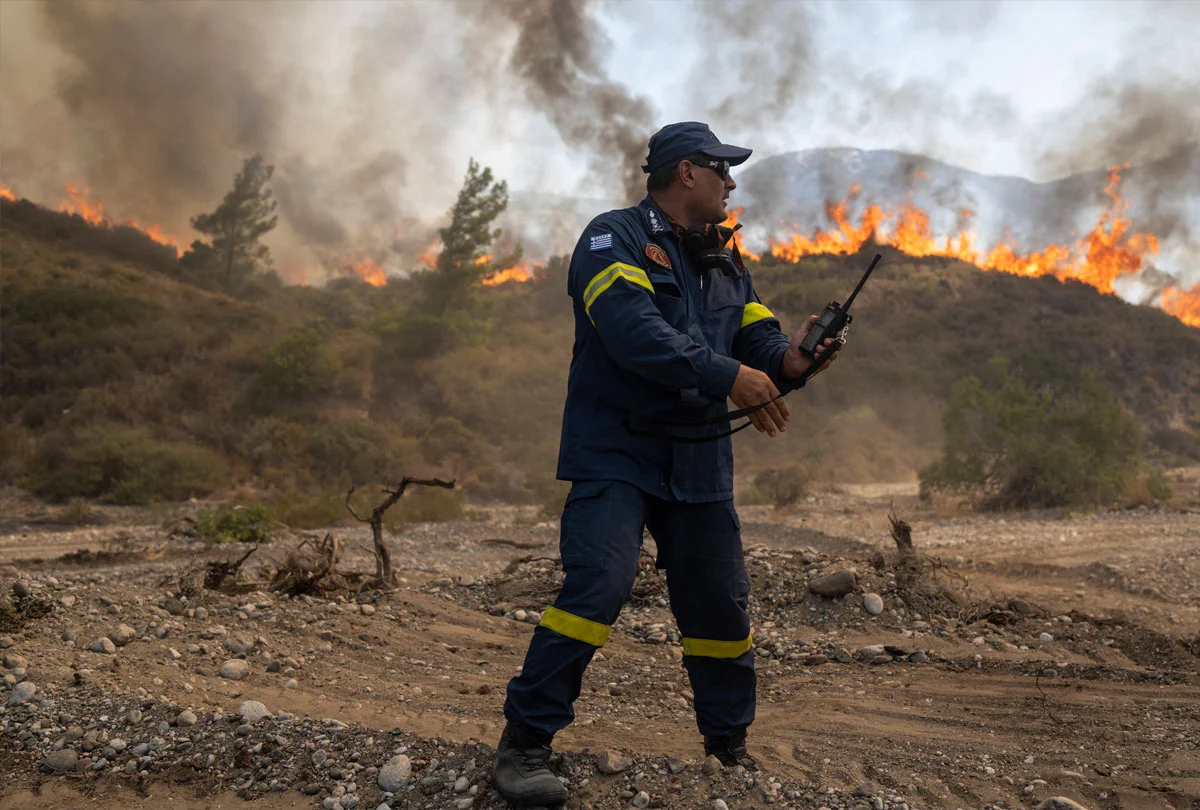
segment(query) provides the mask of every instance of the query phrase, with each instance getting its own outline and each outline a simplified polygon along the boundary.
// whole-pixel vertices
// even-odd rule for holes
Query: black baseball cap
[[[732,165],[738,165],[746,161],[752,153],[751,149],[721,143],[706,123],[699,122],[681,122],[666,125],[649,139],[647,160],[642,169],[646,174],[677,162],[691,155],[702,154],[721,160],[726,160]]]

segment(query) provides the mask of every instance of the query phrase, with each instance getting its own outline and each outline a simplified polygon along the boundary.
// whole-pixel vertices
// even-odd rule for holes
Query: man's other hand
[[[815,353],[815,360],[808,357],[799,351],[799,346],[818,321],[818,315],[811,315],[806,321],[794,334],[791,341],[791,345],[785,354],[782,369],[782,376],[789,380],[797,378],[806,372],[814,362],[818,363],[822,366],[816,373],[823,371],[835,360],[840,353],[840,349],[832,350],[836,340],[832,338],[826,338],[822,345],[817,347]]]
[[[786,429],[786,422],[790,417],[790,413],[784,401],[780,399],[772,402],[780,394],[769,375],[742,364],[728,396],[739,410],[770,402],[765,408],[757,411],[749,416],[750,421],[759,432],[765,432],[772,437]]]

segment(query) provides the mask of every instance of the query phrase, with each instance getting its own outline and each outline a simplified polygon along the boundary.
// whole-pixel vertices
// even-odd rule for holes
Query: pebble
[[[195,713],[189,709],[185,709],[176,716],[175,721],[175,725],[185,727],[194,725],[199,721]]]
[[[1051,634],[1046,632],[1041,632],[1038,637],[1040,641],[1045,642],[1053,642],[1054,638]]]
[[[870,614],[876,616],[880,615],[883,611],[884,605],[882,598],[877,594],[873,593],[866,593],[863,598],[863,608]]]
[[[240,680],[246,677],[249,673],[249,665],[245,660],[239,659],[232,659],[227,661],[219,668],[219,673],[220,677],[232,680]]]
[[[24,670],[28,669],[28,661],[24,656],[9,653],[5,655],[3,659],[3,665],[5,669],[15,670],[18,669]]]
[[[36,685],[29,681],[23,681],[15,686],[10,694],[7,705],[12,706],[28,703],[32,698],[36,691]]]
[[[46,772],[61,772],[74,771],[78,761],[78,754],[74,749],[64,748],[49,753],[42,762],[41,769]]]
[[[238,714],[245,723],[252,724],[265,717],[270,717],[271,713],[263,703],[255,700],[248,700],[241,703],[238,710]]]
[[[1033,810],[1088,810],[1084,806],[1064,796],[1057,796],[1046,799],[1036,806]]]
[[[718,798],[713,801],[712,810],[729,810],[727,803],[721,798]]]
[[[638,792],[634,797],[631,803],[634,808],[648,808],[650,804],[651,798],[647,792],[643,790]]]
[[[614,751],[609,750],[602,753],[597,759],[596,765],[601,774],[612,775],[622,772],[630,766],[630,761],[619,753]]]
[[[399,754],[390,759],[380,770],[377,780],[379,787],[386,792],[395,793],[408,784],[411,777],[412,767],[410,759],[405,754]]]
[[[376,614],[376,609],[373,605],[367,604],[362,604],[360,607],[361,614],[365,616],[370,616]]]
[[[852,592],[857,586],[856,576],[851,572],[847,571],[839,571],[813,578],[809,583],[809,588],[813,593],[826,598],[838,598]]]
[[[470,788],[470,780],[464,776],[460,776],[455,781],[453,787],[454,793],[459,794],[465,793]]]
[[[116,646],[113,641],[106,637],[101,637],[92,643],[89,648],[93,652],[108,654],[114,654],[116,651]]]
[[[133,628],[126,624],[119,624],[108,636],[115,645],[119,647],[126,646],[137,637],[137,632]]]
[[[19,580],[12,585],[13,594],[19,599],[28,598],[32,593],[30,586],[24,581]]]
[[[703,762],[702,767],[704,774],[711,776],[715,775],[721,772],[723,766],[720,760],[714,755],[709,754]]]
[[[227,636],[224,642],[225,648],[230,652],[236,655],[242,655],[247,654],[253,650],[255,645],[254,639],[244,635],[238,634]]]

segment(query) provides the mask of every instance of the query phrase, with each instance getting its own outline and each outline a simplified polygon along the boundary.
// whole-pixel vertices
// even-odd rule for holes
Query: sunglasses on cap
[[[716,160],[700,159],[698,160],[688,160],[694,165],[709,168],[717,172],[722,180],[728,180],[730,176],[730,162],[727,160]]]

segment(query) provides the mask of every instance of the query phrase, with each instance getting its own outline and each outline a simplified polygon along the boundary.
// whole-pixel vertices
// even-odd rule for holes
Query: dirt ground
[[[1200,468],[1173,472],[1177,496],[1171,508],[980,515],[947,504],[921,505],[908,484],[841,487],[783,511],[751,506],[740,510],[754,591],[752,611],[759,664],[759,710],[749,746],[763,770],[757,775],[708,773],[690,710],[690,693],[661,581],[649,563],[607,645],[589,670],[574,723],[554,741],[578,807],[745,807],[949,808],[1026,806],[1060,794],[1091,808],[1146,810],[1200,808],[1200,473]],[[184,572],[239,550],[167,538],[163,510],[95,509],[100,525],[61,526],[62,512],[7,491],[0,499],[0,654],[4,655],[0,808],[237,807],[247,795],[260,807],[502,807],[487,786],[488,757],[501,731],[504,684],[519,668],[529,636],[555,587],[557,526],[520,507],[476,508],[464,522],[411,525],[389,540],[403,580],[398,591],[281,599],[260,581],[299,543],[322,532],[287,533],[249,558],[238,587],[179,599]],[[888,530],[890,507],[908,522],[934,596],[906,580]],[[412,783],[392,796],[376,785],[379,769],[402,749],[412,762]],[[367,532],[341,527],[345,569],[370,570]],[[810,581],[836,571],[853,571],[855,591],[833,600],[808,591]],[[79,749],[79,763],[59,774],[40,766],[53,747]],[[239,725],[231,719],[245,700],[260,700],[276,718]],[[631,766],[614,776],[595,771],[596,754],[607,751],[628,757]],[[123,623],[131,632],[110,654],[89,649]],[[221,677],[221,665],[237,657],[250,665],[242,680]],[[885,609],[874,616],[863,607],[865,592],[878,593]],[[37,685],[32,701],[12,702],[20,681]],[[177,719],[185,708],[196,714],[195,726]]]

